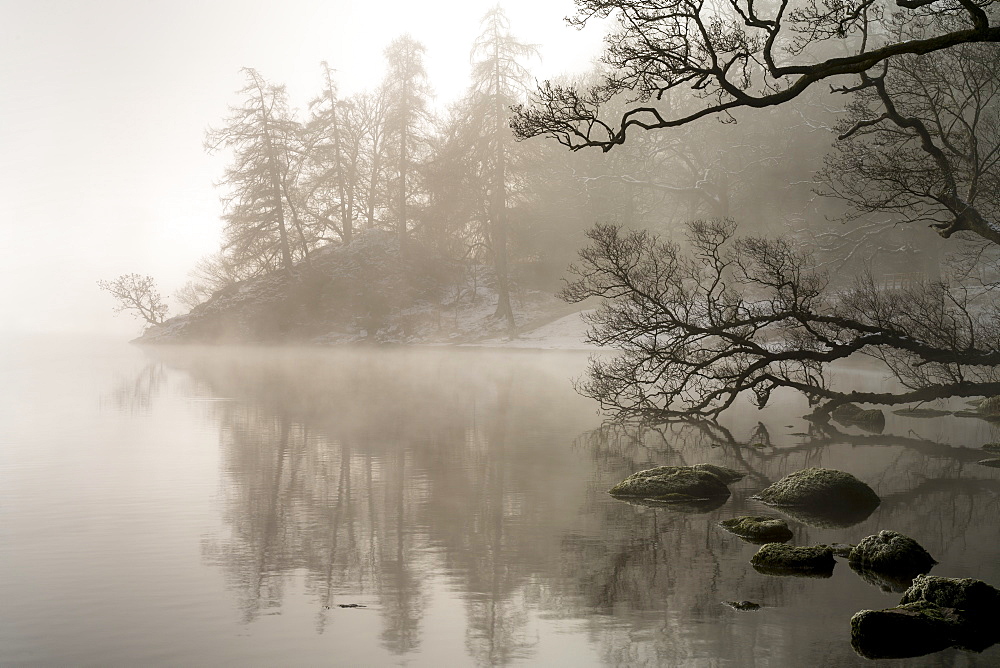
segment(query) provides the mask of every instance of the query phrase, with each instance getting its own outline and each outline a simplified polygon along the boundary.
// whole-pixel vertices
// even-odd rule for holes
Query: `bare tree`
[[[594,18],[616,18],[619,30],[608,36],[604,60],[611,68],[602,85],[583,91],[546,82],[540,86],[533,106],[518,108],[512,124],[519,137],[550,136],[574,150],[590,146],[608,150],[624,142],[629,131],[677,127],[707,116],[732,113],[743,108],[765,108],[788,103],[819,82],[841,75],[860,75],[894,56],[931,53],[965,43],[1000,42],[995,0],[849,0],[840,3],[817,0],[780,0],[763,4],[752,0],[726,0],[712,4],[699,0],[576,0],[579,11],[569,22],[581,28]],[[920,38],[900,38],[903,27],[936,14],[956,17],[953,23],[939,23]],[[692,111],[676,110],[664,102],[668,92],[687,88],[702,103]],[[603,118],[602,107],[618,94],[631,92],[633,105],[615,118]]]
[[[591,244],[580,252],[581,262],[571,269],[577,277],[561,295],[571,303],[598,296],[605,302],[590,318],[589,341],[622,350],[617,357],[591,359],[589,376],[577,388],[617,416],[658,420],[678,416],[714,418],[733,403],[741,393],[749,391],[762,408],[777,387],[801,391],[815,408],[813,418],[823,421],[835,407],[848,402],[888,404],[1000,393],[1000,309],[995,301],[939,283],[925,283],[903,291],[881,291],[870,277],[860,277],[851,289],[839,293],[828,289],[828,276],[816,270],[809,255],[786,239],[738,238],[732,221],[692,222],[689,235],[690,253],[647,232],[625,232],[615,226],[598,226],[589,233]],[[860,353],[880,359],[902,385],[902,391],[868,392],[846,391],[832,387],[826,374],[829,363]]]
[[[159,325],[165,320],[168,309],[167,305],[163,302],[152,277],[131,273],[122,275],[110,281],[101,280],[97,282],[100,289],[110,293],[115,300],[114,312],[119,313],[125,311],[151,325]]]
[[[959,232],[970,233],[994,244],[1000,244],[1000,74],[1000,47],[992,44],[966,44],[924,55],[906,55],[886,61],[879,72],[861,74],[859,84],[842,90],[856,92],[846,115],[839,125],[840,139],[820,176],[828,194],[848,201],[860,217],[875,213],[892,214],[892,223],[922,222],[929,224],[945,239]]]

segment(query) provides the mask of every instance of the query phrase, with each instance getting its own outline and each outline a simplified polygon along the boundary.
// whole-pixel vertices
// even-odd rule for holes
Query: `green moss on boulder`
[[[839,470],[813,467],[792,473],[766,488],[753,497],[767,504],[777,506],[815,506],[832,503],[846,503],[878,506],[880,502],[879,498],[869,486],[852,475]]]
[[[850,562],[864,569],[887,573],[905,578],[928,572],[937,563],[929,553],[913,539],[892,530],[883,530],[876,534],[862,539],[851,551],[848,558]]]
[[[755,544],[776,543],[784,543],[792,538],[793,534],[785,520],[768,516],[743,516],[719,522],[721,527],[747,541]]]
[[[964,614],[995,619],[1000,618],[1000,591],[985,582],[969,578],[950,578],[937,576],[922,575],[915,577],[912,586],[904,593],[900,604],[922,601],[930,602],[942,607],[952,608]]]
[[[621,497],[634,497],[668,502],[707,499],[727,498],[730,494],[726,481],[738,480],[743,475],[731,469],[705,464],[686,467],[676,466],[662,466],[637,472],[608,490],[611,495]]]
[[[1000,443],[993,442],[995,443],[987,443],[982,446],[982,449],[987,451],[992,452],[1000,453]]]
[[[829,546],[823,545],[808,547],[800,547],[790,546],[778,543],[769,543],[760,547],[758,551],[751,559],[751,563],[758,572],[770,575],[799,575],[817,577],[831,577],[835,564],[832,550]]]

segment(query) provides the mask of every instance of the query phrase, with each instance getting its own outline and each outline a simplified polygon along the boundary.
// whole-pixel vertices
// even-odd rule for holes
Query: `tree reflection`
[[[304,582],[317,633],[324,633],[341,604],[361,603],[380,617],[380,643],[401,657],[421,650],[428,608],[445,588],[451,605],[463,606],[465,649],[478,665],[503,665],[533,658],[539,641],[538,616],[584,620],[588,635],[604,662],[619,665],[677,665],[720,659],[751,666],[764,646],[770,661],[787,665],[819,665],[851,655],[846,625],[841,645],[816,645],[817,636],[772,622],[775,611],[792,610],[814,594],[815,581],[758,575],[748,563],[756,548],[716,527],[717,521],[744,514],[778,514],[754,501],[751,495],[791,472],[814,465],[850,470],[875,488],[883,503],[869,519],[849,528],[816,527],[790,521],[797,545],[857,541],[883,527],[914,536],[944,565],[966,554],[995,554],[981,528],[993,526],[1000,504],[1000,484],[995,471],[975,465],[981,452],[908,436],[837,433],[827,428],[793,436],[783,417],[725,427],[716,423],[606,424],[580,434],[586,413],[563,409],[566,391],[533,357],[505,358],[487,368],[476,358],[380,350],[367,354],[269,352],[259,356],[185,352],[173,360],[214,393],[235,399],[215,405],[223,457],[226,533],[204,540],[204,557],[224,570],[246,624],[282,606],[291,582]],[[641,507],[614,500],[605,490],[632,472],[657,465],[693,465],[705,461],[746,472],[724,505],[714,508]],[[831,619],[850,618],[854,602],[835,590]],[[722,603],[727,600],[751,600],[764,606],[759,613],[738,613]],[[882,594],[841,565],[833,577],[850,576],[875,597]]]

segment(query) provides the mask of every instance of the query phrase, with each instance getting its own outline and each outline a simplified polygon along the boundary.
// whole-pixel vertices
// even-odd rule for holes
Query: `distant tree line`
[[[324,62],[320,69],[319,93],[304,112],[291,109],[285,87],[267,81],[258,71],[245,67],[246,84],[226,121],[207,132],[206,149],[232,156],[222,180],[224,232],[220,252],[199,262],[190,281],[176,296],[190,308],[227,286],[256,276],[308,267],[318,249],[353,244],[360,235],[379,231],[396,239],[387,249],[399,254],[399,261],[447,266],[448,293],[475,300],[484,285],[496,302],[495,317],[515,327],[513,295],[527,287],[554,292],[591,224],[607,222],[677,234],[687,220],[700,217],[725,217],[739,211],[746,225],[778,232],[815,204],[801,175],[820,169],[835,115],[818,105],[797,112],[780,110],[779,119],[749,119],[738,127],[723,125],[694,129],[679,136],[642,136],[612,155],[566,154],[547,142],[517,140],[509,125],[511,109],[525,100],[533,81],[529,68],[537,49],[516,39],[501,8],[490,10],[471,49],[472,81],[467,94],[438,116],[431,111],[431,88],[423,66],[424,46],[408,36],[397,37],[385,50],[386,74],[379,87],[347,96],[339,95],[335,70]],[[605,73],[601,67],[576,77],[581,84],[596,83]]]

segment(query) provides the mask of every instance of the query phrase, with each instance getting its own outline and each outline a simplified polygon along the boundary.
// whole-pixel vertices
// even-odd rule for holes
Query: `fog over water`
[[[801,0],[786,3],[593,0],[428,2],[40,0],[0,6],[0,666],[863,666],[999,666],[1000,481],[1000,2],[868,0],[853,9]],[[933,559],[877,569],[862,546],[912,540]],[[787,525],[785,546],[728,531],[719,523],[743,517]],[[804,503],[773,490],[791,475],[838,484]],[[923,586],[925,575],[970,579],[986,604]],[[790,547],[788,562],[764,559]]]
[[[980,443],[1000,440],[995,426],[977,419],[914,420],[892,416],[881,442],[848,427],[843,442],[812,443],[801,435],[803,406],[792,398],[762,413],[742,403],[723,424],[742,442],[763,421],[771,442],[765,447],[734,444],[685,426],[643,431],[604,427],[590,402],[575,394],[565,380],[583,371],[583,353],[490,350],[173,348],[143,350],[122,346],[58,347],[22,341],[3,362],[0,584],[0,663],[7,665],[309,665],[313,664],[526,665],[863,665],[849,643],[849,618],[857,609],[893,606],[900,595],[868,583],[840,560],[829,579],[766,576],[749,566],[755,547],[715,526],[722,518],[773,511],[748,498],[767,484],[803,466],[825,466],[852,472],[874,488],[883,502],[867,519],[850,527],[826,528],[793,521],[794,543],[851,542],[887,526],[914,537],[940,562],[933,574],[998,581],[995,532],[1000,483],[996,470],[977,465]],[[657,464],[717,463],[749,473],[723,505],[695,511],[630,505],[607,495],[606,489],[632,471]],[[951,649],[906,664],[992,666],[1000,657],[995,646],[980,655]],[[750,599],[764,608],[747,614],[722,603]],[[843,373],[860,386],[878,379],[858,368]]]

